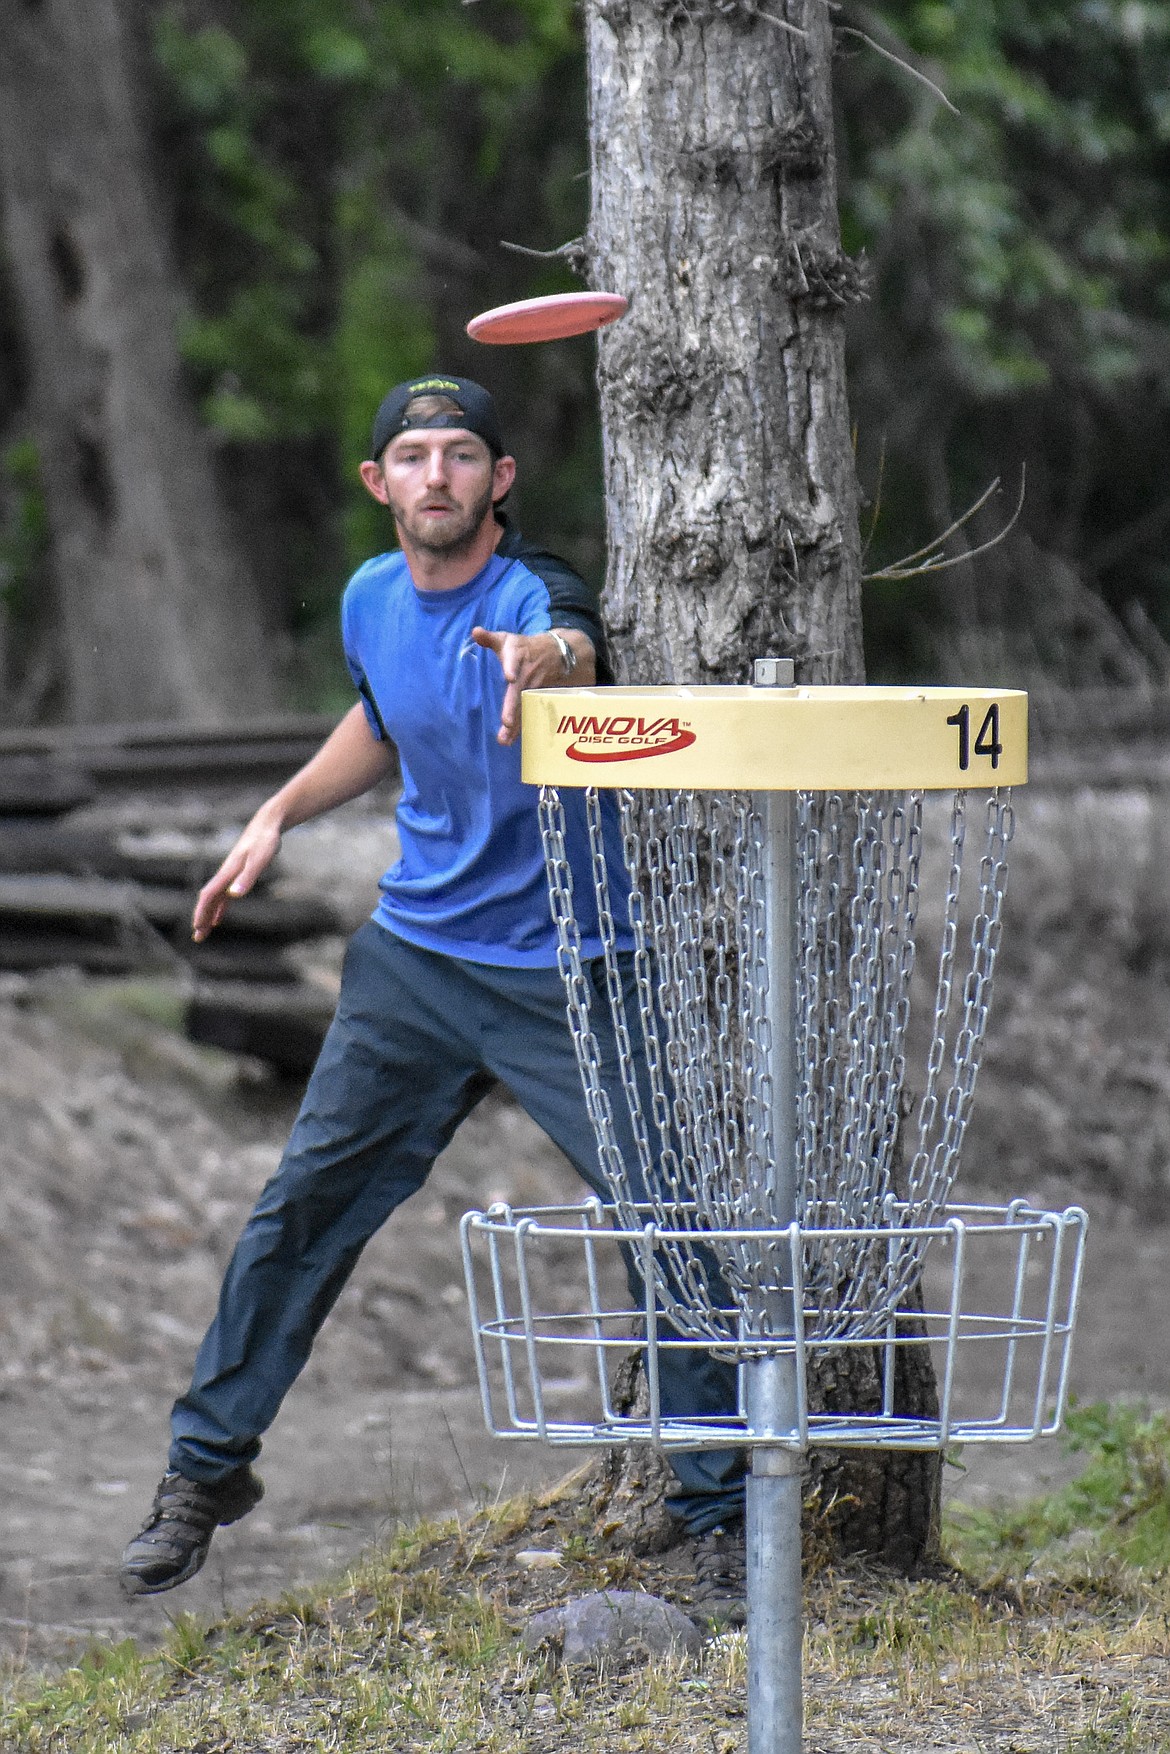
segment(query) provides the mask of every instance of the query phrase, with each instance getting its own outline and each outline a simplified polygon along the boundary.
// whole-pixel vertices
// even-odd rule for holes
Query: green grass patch
[[[948,1543],[958,1563],[973,1574],[1015,1578],[1037,1576],[1054,1581],[1084,1578],[1105,1581],[1125,1568],[1156,1579],[1170,1571],[1170,1416],[1134,1405],[1099,1403],[1071,1410],[1066,1424],[1069,1449],[1085,1458],[1084,1468],[1072,1482],[1055,1492],[1012,1509],[990,1512],[957,1505],[948,1514]]]
[[[171,975],[95,979],[47,987],[43,1001],[47,1008],[101,1038],[108,1036],[110,1030],[134,1035],[143,1023],[179,1035],[183,1034],[186,997],[182,984]]]

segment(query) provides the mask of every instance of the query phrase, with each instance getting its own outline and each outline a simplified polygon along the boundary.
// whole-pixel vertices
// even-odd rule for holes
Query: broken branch
[[[943,532],[923,548],[882,569],[863,575],[865,582],[907,579],[947,569],[971,560],[993,548],[1005,539],[1020,517],[1024,504],[1026,488],[1026,469],[1022,467],[1020,489],[1016,507],[1007,523],[993,537],[960,555],[945,557],[939,552],[943,544],[975,515],[999,489],[1000,483],[998,476],[977,500]]]

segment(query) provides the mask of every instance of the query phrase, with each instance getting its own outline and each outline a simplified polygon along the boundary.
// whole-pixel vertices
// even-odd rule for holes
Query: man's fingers
[[[501,721],[497,739],[502,745],[509,745],[515,742],[520,730],[520,687],[515,683],[510,683],[506,691],[501,713]]]
[[[266,848],[252,847],[244,856],[238,871],[226,888],[226,894],[233,898],[241,897],[249,893],[269,862],[271,855]]]
[[[226,908],[222,899],[203,909],[197,909],[193,921],[192,937],[195,942],[202,942],[221,921]]]
[[[507,681],[513,683],[523,680],[522,674],[528,643],[526,636],[478,628],[472,630],[472,638],[479,645],[496,653]]]
[[[222,889],[217,891],[206,889],[200,893],[193,913],[192,924],[192,935],[196,943],[200,941],[219,924],[226,910],[226,892]]]
[[[192,925],[194,939],[199,942],[220,923],[226,910],[228,898],[242,896],[252,887],[255,877],[248,873],[248,855],[237,850],[233,852],[199,893],[193,915]]]
[[[516,741],[520,733],[520,694],[524,688],[542,685],[542,678],[551,685],[555,676],[546,673],[549,668],[548,654],[532,636],[490,630],[478,626],[472,629],[471,638],[480,647],[494,651],[499,659],[508,686],[503,704],[497,738],[501,745],[510,745]],[[558,673],[560,666],[560,652],[554,654]]]

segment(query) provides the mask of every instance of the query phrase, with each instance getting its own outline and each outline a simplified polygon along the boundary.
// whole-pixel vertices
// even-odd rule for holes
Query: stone
[[[654,1658],[698,1656],[703,1640],[694,1624],[680,1609],[658,1597],[642,1592],[602,1591],[542,1612],[532,1618],[523,1635],[523,1648],[531,1654],[544,1649],[556,1653],[566,1666],[603,1666],[611,1669]]]
[[[562,1555],[559,1549],[533,1549],[517,1551],[514,1556],[514,1562],[519,1568],[530,1570],[559,1568],[562,1563]]]

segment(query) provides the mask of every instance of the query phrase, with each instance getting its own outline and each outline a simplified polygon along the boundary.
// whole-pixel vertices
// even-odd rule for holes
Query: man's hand
[[[563,686],[567,680],[560,648],[549,632],[530,635],[492,631],[475,626],[470,637],[480,646],[494,651],[499,659],[507,684],[497,739],[501,745],[515,743],[520,731],[520,695],[525,689]],[[584,634],[574,630],[560,630],[577,655],[578,663],[572,674],[574,684],[589,687],[595,679],[594,647]]]
[[[222,920],[230,900],[247,894],[275,857],[281,842],[281,830],[262,808],[247,826],[217,871],[199,893],[193,914],[192,935],[195,942],[202,942]]]
[[[201,942],[221,922],[230,900],[247,894],[278,853],[282,833],[366,792],[390,771],[394,759],[392,746],[374,738],[359,700],[340,721],[317,754],[256,812],[225,860],[197,897],[192,924],[194,941]]]

